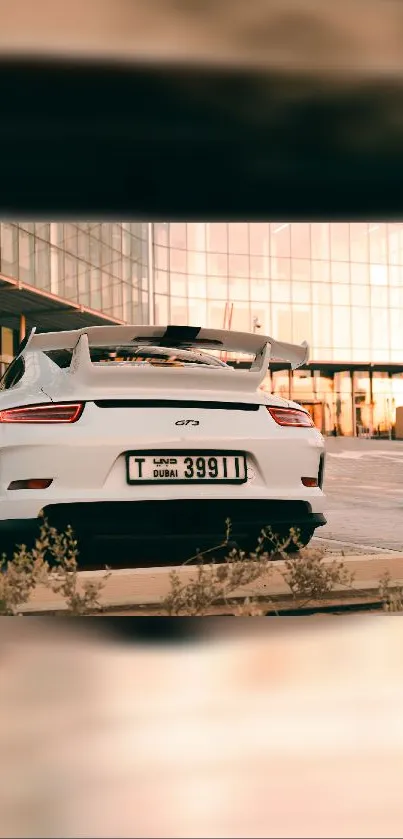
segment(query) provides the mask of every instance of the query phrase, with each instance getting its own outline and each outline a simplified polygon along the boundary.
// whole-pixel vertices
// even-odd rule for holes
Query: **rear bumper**
[[[122,538],[136,542],[158,542],[162,540],[188,542],[212,541],[216,544],[224,539],[226,531],[226,521],[230,520],[232,538],[240,540],[254,534],[258,536],[261,529],[270,526],[273,530],[291,527],[315,529],[327,523],[322,512],[313,512],[309,502],[286,500],[189,499],[180,501],[82,502],[67,504],[50,504],[44,507],[44,516],[51,525],[62,531],[70,524],[78,535],[96,540],[116,538],[119,542]],[[0,521],[0,535],[18,537],[18,544],[38,533],[41,520],[36,518],[24,519],[11,519]]]

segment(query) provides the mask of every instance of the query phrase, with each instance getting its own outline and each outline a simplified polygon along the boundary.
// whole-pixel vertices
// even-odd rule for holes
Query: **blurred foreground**
[[[121,621],[53,621],[50,635],[45,618],[3,624],[1,643],[3,676],[0,687],[0,790],[0,837],[315,837],[401,837],[403,810],[401,787],[403,756],[401,651],[403,640],[403,620],[386,616],[380,620],[365,618],[278,621],[228,624],[224,619],[126,622],[129,644],[111,632]],[[139,627],[152,631],[145,643]],[[171,628],[183,635],[169,637]]]

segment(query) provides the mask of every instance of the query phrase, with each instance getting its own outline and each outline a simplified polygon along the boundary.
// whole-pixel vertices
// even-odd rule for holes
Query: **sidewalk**
[[[112,571],[99,599],[106,610],[128,608],[131,613],[140,615],[161,613],[158,608],[168,593],[170,588],[169,575],[172,570],[177,571],[184,584],[195,576],[195,565],[177,568],[127,569]],[[330,602],[334,603],[366,599],[376,600],[381,576],[388,570],[391,578],[391,584],[403,584],[403,554],[383,554],[338,556],[334,554],[326,557],[325,561],[330,563],[336,559],[342,560],[349,571],[355,574],[354,590],[335,589],[335,595]],[[262,579],[250,586],[231,593],[231,597],[245,597],[249,595],[268,597],[278,604],[289,604],[292,599],[289,590],[280,573],[284,568],[284,562],[276,562],[270,575],[266,580]],[[28,604],[23,607],[22,611],[24,615],[57,612],[64,611],[64,603],[61,597],[52,593],[43,586],[39,586],[33,594]],[[102,580],[105,571],[84,571],[80,573],[80,580]]]

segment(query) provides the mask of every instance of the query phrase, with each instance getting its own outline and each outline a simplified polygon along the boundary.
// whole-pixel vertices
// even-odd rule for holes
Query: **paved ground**
[[[316,532],[320,537],[338,540],[386,549],[403,550],[403,442],[392,441],[358,440],[347,438],[328,438],[327,443],[327,456],[325,480],[325,489],[328,501],[326,513],[328,524]]]

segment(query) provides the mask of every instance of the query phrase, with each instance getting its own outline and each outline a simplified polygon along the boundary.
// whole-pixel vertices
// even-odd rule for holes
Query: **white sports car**
[[[316,527],[325,524],[323,491],[324,439],[314,426],[309,413],[298,404],[259,391],[271,358],[283,358],[296,368],[307,360],[308,347],[276,342],[270,336],[182,326],[103,326],[55,333],[30,333],[0,383],[0,540],[29,543],[28,535],[36,533],[41,512],[60,530],[70,523],[83,541],[118,540],[141,543],[137,557],[141,558],[146,547],[163,558],[170,543],[190,553],[218,544],[224,537],[227,518],[232,524],[231,540],[245,548],[254,548],[261,528],[269,526],[282,537],[292,526],[300,530],[300,541],[307,545]],[[240,353],[253,359],[249,369],[238,369],[222,360],[223,353]]]

